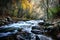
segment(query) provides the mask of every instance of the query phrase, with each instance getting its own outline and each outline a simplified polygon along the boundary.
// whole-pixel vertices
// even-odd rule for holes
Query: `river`
[[[19,21],[16,23],[14,23],[0,27],[0,29],[3,28],[15,28],[15,30],[16,31],[12,32],[0,33],[1,36],[0,37],[2,37],[8,35],[12,33],[14,33],[19,32],[17,30],[18,28],[22,28],[24,32],[25,31],[31,34],[29,35],[33,38],[29,39],[24,39],[27,40],[35,40],[37,39],[36,38],[37,35],[39,39],[36,40],[38,40],[52,40],[52,38],[50,37],[48,37],[42,34],[35,34],[31,32],[32,28],[32,26],[39,26],[38,23],[43,22],[45,21],[42,20],[31,20],[27,21]],[[22,37],[19,35],[17,35],[17,37]],[[19,40],[19,38],[17,39]]]

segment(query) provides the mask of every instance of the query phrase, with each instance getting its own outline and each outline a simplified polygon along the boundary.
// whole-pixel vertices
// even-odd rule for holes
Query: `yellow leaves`
[[[27,9],[25,4],[23,3],[22,2],[22,7],[25,11]]]
[[[30,12],[32,12],[32,5],[33,4],[29,5],[30,8]]]
[[[30,1],[26,0],[21,0],[21,2],[23,10],[27,10],[28,9],[30,13],[32,10],[32,4],[28,2]]]

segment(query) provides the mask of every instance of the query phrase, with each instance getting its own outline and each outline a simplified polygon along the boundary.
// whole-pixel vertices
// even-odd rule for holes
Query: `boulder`
[[[36,29],[40,30],[40,27],[38,26],[32,26],[32,29]]]
[[[34,29],[36,30],[31,30],[32,33],[37,34],[43,34],[43,31],[39,30],[38,30]]]

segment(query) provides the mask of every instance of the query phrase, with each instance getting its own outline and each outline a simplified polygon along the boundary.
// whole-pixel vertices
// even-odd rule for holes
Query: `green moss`
[[[56,16],[56,12],[57,14],[60,10],[60,7],[55,7],[53,8],[48,8],[48,18],[55,17]]]

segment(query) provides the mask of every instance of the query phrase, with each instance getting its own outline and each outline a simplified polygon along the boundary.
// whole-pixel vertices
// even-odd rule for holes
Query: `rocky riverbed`
[[[50,37],[45,35],[44,32],[47,32],[49,30],[44,31],[43,28],[40,28],[42,27],[37,24],[39,23],[43,23],[45,21],[41,20],[30,20],[28,21],[19,21],[16,23],[14,23],[6,25],[0,27],[0,34],[1,36],[0,37],[4,37],[14,34],[18,34],[16,36],[17,40],[54,40]],[[2,31],[2,29],[3,29],[3,30]]]

